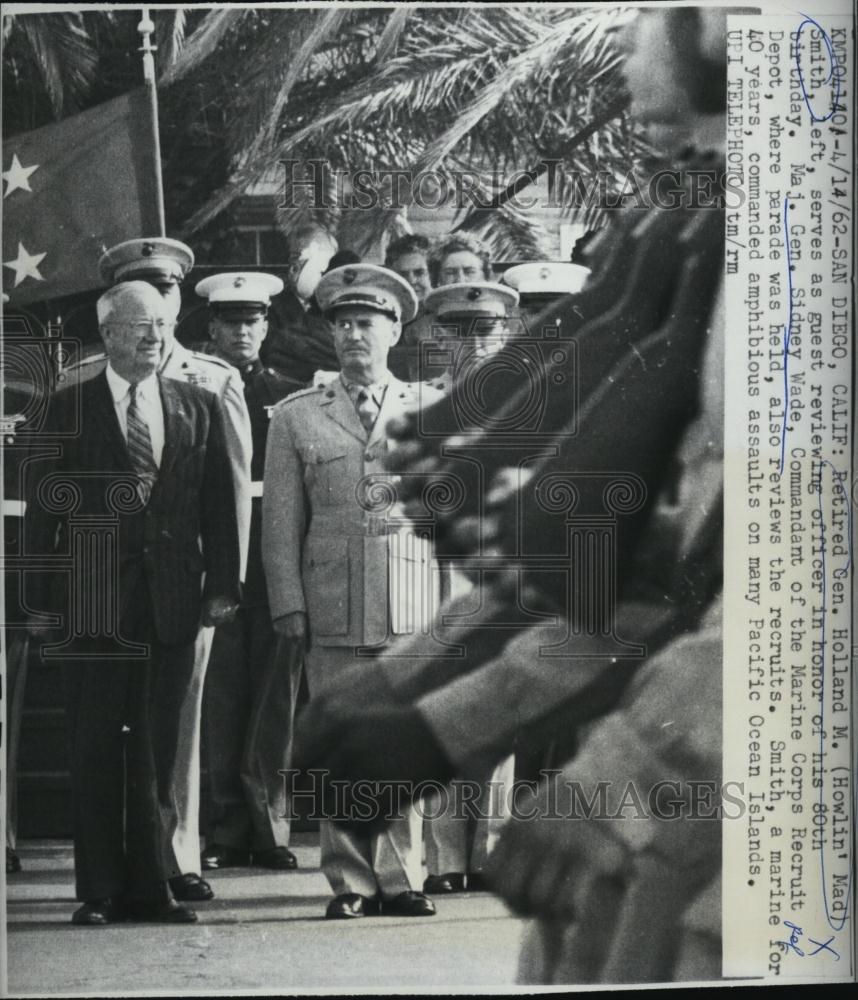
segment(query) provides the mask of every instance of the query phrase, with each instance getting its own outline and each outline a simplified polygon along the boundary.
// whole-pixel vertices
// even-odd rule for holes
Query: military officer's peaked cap
[[[98,262],[99,274],[106,284],[113,285],[121,281],[147,277],[150,281],[179,284],[194,265],[194,254],[190,247],[180,241],[165,237],[148,237],[125,241],[105,251]]]
[[[440,318],[452,315],[463,315],[497,317],[504,317],[518,304],[519,298],[518,293],[510,287],[495,282],[468,282],[443,285],[429,292],[424,299],[424,309]]]
[[[546,262],[523,263],[507,269],[502,276],[503,282],[518,290],[519,294],[564,294],[581,292],[590,274],[590,270],[580,265],[567,262]]]
[[[210,306],[216,310],[253,309],[267,311],[272,297],[283,291],[284,283],[280,278],[271,274],[260,272],[232,272],[213,275],[200,280],[195,287],[196,294],[207,299]]]
[[[410,284],[393,271],[380,266],[368,264],[352,264],[337,268],[323,275],[316,289],[315,295],[323,314],[344,306],[361,306],[390,315],[396,320],[406,323],[415,317],[418,307],[418,300]]]

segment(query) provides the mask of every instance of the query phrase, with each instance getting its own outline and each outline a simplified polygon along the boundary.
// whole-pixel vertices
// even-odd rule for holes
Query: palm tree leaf
[[[46,16],[33,14],[14,15],[14,22],[9,28],[21,31],[34,60],[41,70],[41,77],[49,98],[55,117],[61,117],[64,112],[77,109],[96,79],[98,55],[84,26],[80,12]]]
[[[185,40],[187,23],[187,12],[180,8],[169,12],[160,10],[154,11],[154,22],[156,27],[155,36],[158,52],[158,64],[165,67],[174,64],[183,48]]]
[[[394,54],[409,19],[415,10],[414,6],[404,4],[396,7],[390,15],[379,38],[375,55],[376,64],[382,64]]]
[[[174,61],[166,65],[159,79],[161,85],[168,86],[185,77],[219,51],[220,46],[227,32],[236,28],[239,22],[251,13],[250,9],[239,7],[210,10],[201,23],[186,40],[182,50]]]

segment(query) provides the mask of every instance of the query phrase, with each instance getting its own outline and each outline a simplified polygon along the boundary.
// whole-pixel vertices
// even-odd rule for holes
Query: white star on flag
[[[3,266],[11,268],[15,271],[15,280],[14,287],[18,287],[27,277],[39,281],[45,280],[38,270],[38,266],[45,257],[47,253],[31,254],[24,248],[23,244],[18,242],[18,256],[14,261],[3,262]]]
[[[4,194],[4,198],[8,196],[14,190],[20,189],[33,193],[28,180],[31,174],[39,168],[38,164],[29,167],[25,167],[21,164],[17,154],[14,154],[10,168],[2,173],[2,177],[6,181],[8,185]]]

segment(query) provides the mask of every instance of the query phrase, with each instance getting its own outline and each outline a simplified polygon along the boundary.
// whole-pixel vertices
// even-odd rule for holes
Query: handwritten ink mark
[[[803,98],[807,107],[813,122],[825,122],[832,118],[834,114],[838,109],[840,94],[840,75],[835,76],[834,70],[836,65],[832,43],[830,37],[818,22],[806,14],[802,14],[804,19],[799,26],[796,33],[795,62]],[[834,93],[830,111],[825,116],[818,116],[811,102],[815,96],[807,91],[801,65],[800,50],[802,30],[809,25],[815,27],[821,34],[827,50],[829,66],[829,73],[827,78],[821,82],[821,86],[829,86],[834,78]]]
[[[831,947],[831,943],[834,939],[834,934],[824,942],[820,942],[808,937],[808,942],[816,948],[808,953],[799,946],[799,940],[803,935],[803,929],[790,921],[784,921],[784,926],[790,930],[790,940],[780,942],[786,953],[792,952],[800,957],[813,957],[824,951],[833,955],[838,962],[840,958],[839,954]]]

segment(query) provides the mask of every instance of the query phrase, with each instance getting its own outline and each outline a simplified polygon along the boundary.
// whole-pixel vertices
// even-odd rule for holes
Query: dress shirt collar
[[[366,385],[350,382],[341,372],[340,377],[341,381],[353,403],[356,403],[358,397],[361,391],[367,391],[380,406],[390,379],[389,371],[384,374],[382,378],[376,382]]]
[[[109,362],[106,369],[106,376],[113,400],[115,404],[121,401],[128,395],[131,384],[114,370]],[[139,398],[153,400],[158,398],[158,386],[155,372],[137,384],[137,393]]]

